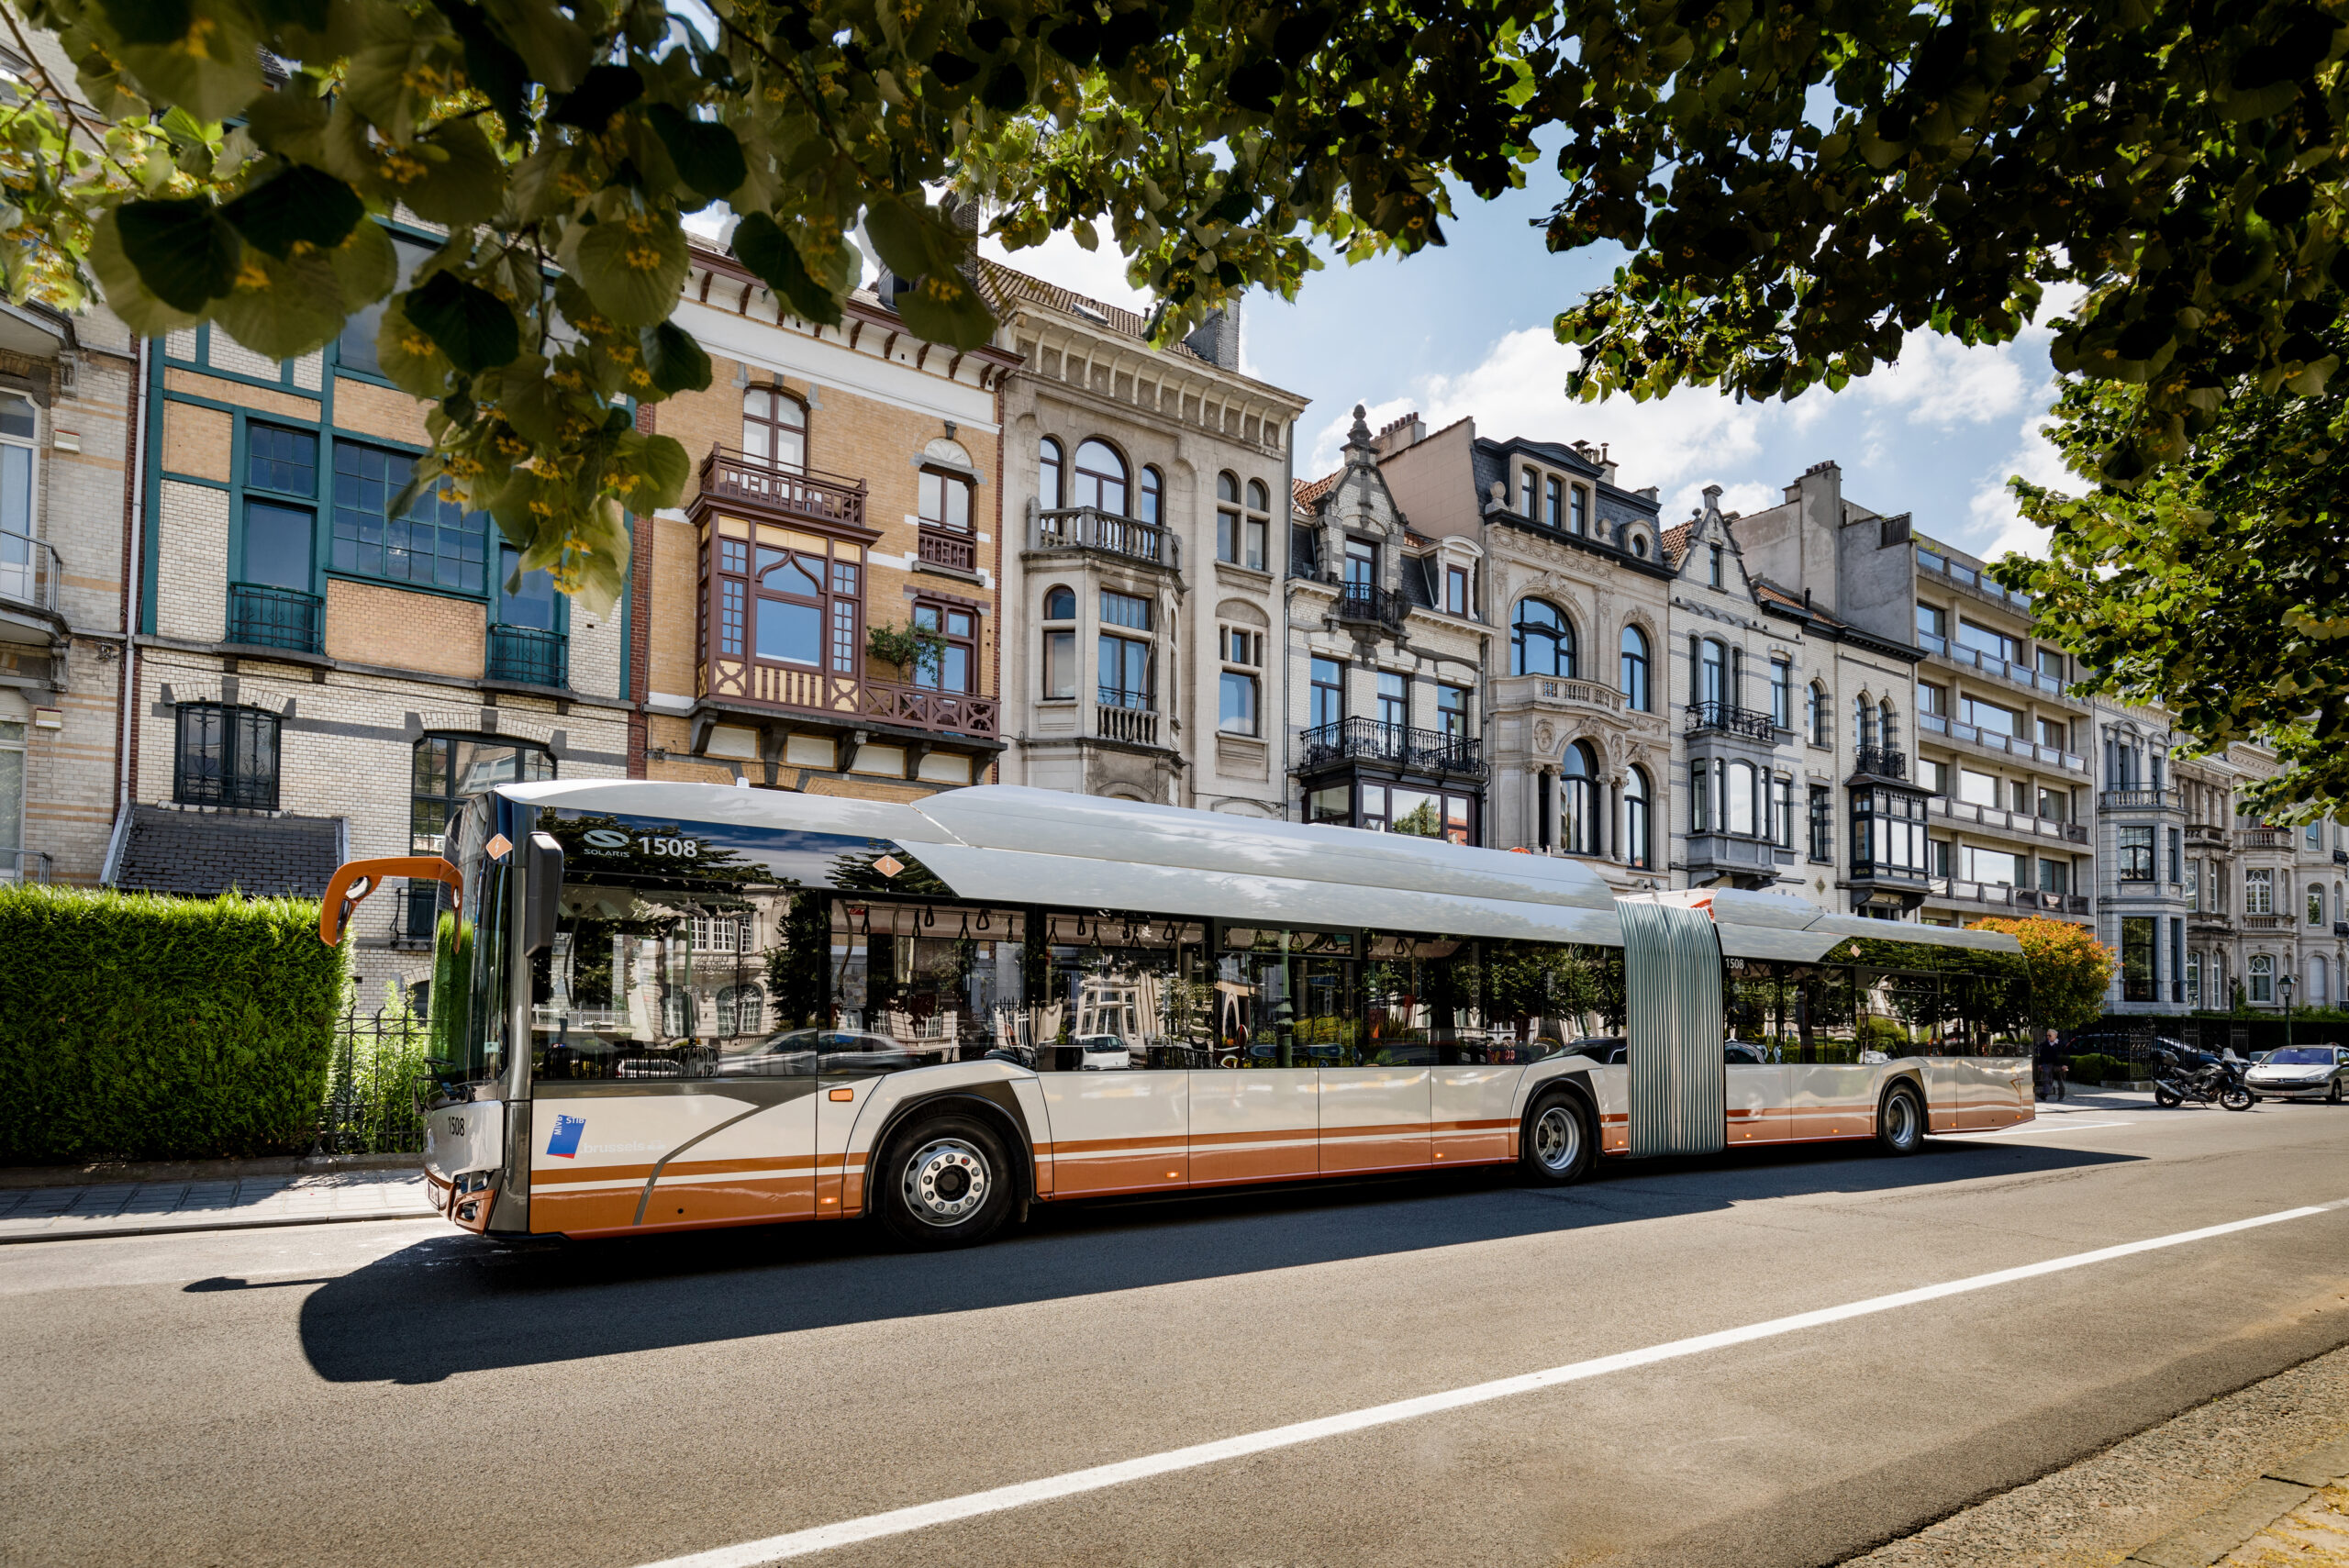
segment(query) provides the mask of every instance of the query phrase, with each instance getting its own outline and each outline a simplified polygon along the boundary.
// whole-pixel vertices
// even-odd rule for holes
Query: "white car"
[[[2349,1049],[2330,1045],[2288,1047],[2269,1053],[2264,1061],[2250,1068],[2246,1074],[2246,1085],[2261,1098],[2323,1098],[2327,1103],[2339,1104],[2349,1093]]]
[[[1081,1051],[1079,1069],[1083,1071],[1129,1071],[1133,1064],[1127,1042],[1118,1035],[1087,1035],[1075,1037],[1074,1042]]]

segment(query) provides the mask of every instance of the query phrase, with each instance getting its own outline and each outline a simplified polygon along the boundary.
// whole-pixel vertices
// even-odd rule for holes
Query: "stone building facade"
[[[1000,751],[1001,390],[1017,356],[995,347],[958,352],[920,340],[882,298],[888,280],[852,295],[837,327],[803,321],[729,256],[697,249],[675,318],[712,356],[713,384],[642,410],[639,424],[680,440],[696,464],[680,506],[650,517],[638,530],[631,592],[643,629],[632,678],[643,697],[633,765],[642,775],[904,801],[989,779]]]
[[[1140,317],[989,261],[980,273],[1004,320],[1001,339],[1024,362],[1005,383],[1004,600],[1011,633],[1005,658],[1007,782],[1270,817],[1286,812],[1281,725],[1287,700],[1281,584],[1294,426],[1307,400],[1240,373],[1238,314],[1220,315],[1181,344],[1152,347]]]
[[[1480,758],[1488,772],[1486,845],[1583,857],[1621,887],[1667,884],[1669,838],[1663,801],[1671,776],[1673,745],[1664,668],[1671,567],[1664,561],[1654,492],[1620,486],[1615,465],[1600,449],[1520,438],[1480,438],[1471,419],[1430,433],[1415,415],[1392,425],[1376,439],[1382,473],[1416,529],[1448,548],[1474,542],[1477,555],[1463,553],[1468,615],[1489,628]]]

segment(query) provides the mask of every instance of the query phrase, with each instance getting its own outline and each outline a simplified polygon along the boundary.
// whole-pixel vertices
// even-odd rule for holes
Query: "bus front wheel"
[[[1925,1108],[1914,1087],[1905,1083],[1893,1085],[1880,1101],[1876,1137],[1880,1151],[1897,1155],[1913,1154],[1920,1146],[1926,1125]]]
[[[1557,1092],[1541,1099],[1528,1114],[1520,1138],[1520,1166],[1527,1177],[1539,1184],[1568,1185],[1586,1174],[1596,1155],[1597,1140],[1591,1121],[1581,1103],[1571,1094]]]
[[[925,1249],[941,1249],[980,1243],[1000,1228],[1017,1203],[1016,1177],[1000,1136],[984,1121],[969,1115],[943,1112],[919,1117],[890,1138],[885,1154],[874,1172],[875,1205],[882,1221],[901,1242]]]

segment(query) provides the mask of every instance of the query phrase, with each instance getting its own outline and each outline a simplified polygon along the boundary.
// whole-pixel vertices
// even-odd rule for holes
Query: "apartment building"
[[[999,309],[1003,341],[1024,363],[1004,382],[1004,602],[1012,630],[1005,646],[1005,780],[1052,788],[1277,818],[1287,812],[1281,723],[1288,700],[1282,581],[1295,424],[1307,400],[1240,373],[1238,309],[1220,313],[1181,343],[1153,348],[1141,317],[989,261],[978,274]]]
[[[902,801],[986,780],[1003,749],[998,700],[1002,380],[1018,357],[996,346],[958,352],[919,339],[889,306],[896,286],[886,274],[849,299],[837,327],[805,322],[729,256],[696,249],[675,319],[712,357],[713,385],[641,410],[640,424],[681,441],[696,465],[679,506],[656,513],[638,533],[631,590],[641,623],[642,775]]]
[[[2098,936],[2121,958],[2108,1003],[2113,1012],[2173,1011],[2188,1005],[2188,970],[2195,891],[2199,893],[2205,845],[2189,833],[2188,795],[2202,793],[2201,780],[2181,777],[2172,767],[2173,737],[2166,717],[2157,708],[2132,705],[2101,695],[2090,698],[2095,753],[2100,764],[2095,813]],[[2221,828],[2217,835],[2223,844],[2230,835]]]
[[[1446,568],[1446,599],[1490,627],[1479,757],[1488,774],[1488,845],[1583,857],[1621,888],[1665,885],[1668,840],[1662,806],[1674,762],[1664,667],[1670,567],[1663,556],[1655,492],[1621,487],[1617,466],[1601,448],[1522,438],[1485,439],[1468,418],[1431,433],[1414,414],[1377,437],[1380,471],[1418,532],[1459,554]]]
[[[1472,536],[1428,534],[1416,529],[1383,470],[1381,440],[1392,441],[1416,423],[1403,420],[1375,440],[1357,404],[1339,471],[1293,486],[1281,659],[1290,695],[1286,717],[1287,768],[1302,820],[1446,839],[1466,846],[1492,844],[1483,709],[1489,685],[1488,631],[1478,605],[1484,550]]]
[[[138,386],[138,345],[103,306],[73,318],[45,307],[0,305],[0,880],[97,882],[125,783],[121,770],[127,649],[124,587],[130,491],[127,465]]]

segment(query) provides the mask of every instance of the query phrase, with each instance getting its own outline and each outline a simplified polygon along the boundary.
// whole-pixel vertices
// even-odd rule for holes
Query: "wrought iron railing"
[[[317,595],[273,585],[232,582],[228,589],[227,640],[232,643],[316,653],[322,650],[323,599]]]
[[[0,597],[54,615],[58,608],[58,587],[62,570],[56,551],[47,543],[20,533],[0,529]]]
[[[1338,621],[1375,624],[1389,628],[1399,626],[1408,613],[1408,604],[1400,594],[1372,584],[1349,582],[1337,584],[1338,599],[1333,613]]]
[[[1174,569],[1180,569],[1179,540],[1168,530],[1156,525],[1089,507],[1041,511],[1037,515],[1034,549],[1081,549],[1099,550],[1131,561]]]
[[[918,542],[918,560],[923,563],[964,573],[975,572],[976,548],[974,538],[967,533],[924,525],[919,528]]]
[[[1482,779],[1487,771],[1475,738],[1355,717],[1306,730],[1300,739],[1300,768],[1309,770],[1344,762],[1364,762]]]
[[[1907,757],[1904,751],[1872,745],[1862,745],[1856,750],[1855,773],[1881,778],[1902,779],[1907,778]]]
[[[701,493],[706,496],[767,506],[784,513],[822,522],[864,527],[867,490],[863,480],[807,470],[779,467],[768,460],[716,445],[703,461],[699,474]]]
[[[324,1097],[317,1112],[312,1149],[317,1154],[418,1153],[425,1144],[421,1101],[429,1084],[432,1052],[427,1019],[404,1006],[365,1013],[349,1010],[336,1024]]]
[[[567,688],[567,639],[562,634],[533,628],[500,625],[491,628],[487,665],[488,680],[555,688]]]
[[[1709,730],[1741,735],[1765,741],[1775,740],[1775,728],[1767,714],[1719,700],[1708,700],[1687,704],[1688,731],[1695,732]]]

